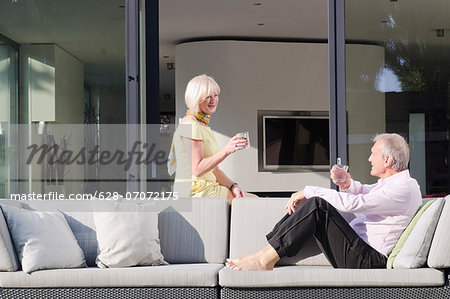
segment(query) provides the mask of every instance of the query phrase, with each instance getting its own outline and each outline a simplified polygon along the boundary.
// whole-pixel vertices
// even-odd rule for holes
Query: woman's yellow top
[[[183,138],[185,138],[202,141],[204,158],[208,158],[217,153],[220,149],[214,134],[210,127],[201,124],[192,120],[188,120],[180,124],[174,134],[173,143],[176,159],[176,170],[174,192],[178,192],[178,197],[222,197],[227,198],[230,190],[218,183],[212,170],[199,177],[192,176],[192,160],[191,153],[186,151],[186,147],[183,143]]]

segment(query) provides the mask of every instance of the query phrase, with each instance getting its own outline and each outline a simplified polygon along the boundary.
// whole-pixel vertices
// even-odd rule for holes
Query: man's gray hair
[[[383,134],[378,134],[373,138],[373,142],[381,141],[383,142],[382,149],[383,158],[388,156],[392,158],[393,162],[391,168],[392,170],[399,171],[407,170],[408,166],[410,153],[409,152],[409,147],[406,141],[403,137],[398,134],[393,133],[391,134],[385,133]]]

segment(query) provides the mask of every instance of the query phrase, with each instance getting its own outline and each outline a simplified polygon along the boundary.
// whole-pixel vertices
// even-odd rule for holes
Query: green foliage
[[[450,79],[450,62],[447,55],[441,55],[442,47],[435,47],[424,44],[410,45],[406,42],[395,42],[389,41],[386,45],[386,66],[391,69],[398,77],[403,91],[420,91],[424,92],[429,91],[438,91],[447,90]]]

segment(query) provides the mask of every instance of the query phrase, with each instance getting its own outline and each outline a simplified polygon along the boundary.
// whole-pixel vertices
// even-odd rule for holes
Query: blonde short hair
[[[212,77],[202,74],[191,79],[187,85],[185,95],[185,100],[187,107],[195,112],[199,112],[199,105],[203,102],[205,98],[215,93],[220,94],[220,87]]]
[[[385,134],[378,134],[373,138],[373,142],[381,141],[383,142],[382,149],[383,158],[388,156],[392,158],[393,162],[391,168],[396,171],[402,171],[407,169],[408,167],[410,153],[409,150],[409,146],[404,138],[398,134],[392,133],[394,134],[383,133]]]

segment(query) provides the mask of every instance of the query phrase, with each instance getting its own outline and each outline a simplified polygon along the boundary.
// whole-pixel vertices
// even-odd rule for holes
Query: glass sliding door
[[[10,177],[14,177],[17,170],[17,160],[15,157],[15,152],[11,150],[12,146],[15,142],[15,138],[10,125],[17,123],[18,93],[18,50],[0,39],[0,198],[5,198],[16,189],[16,182],[12,181]]]
[[[13,114],[21,124],[19,149],[26,155],[18,174],[13,176],[22,183],[20,187],[22,193],[38,193],[63,192],[67,195],[107,191],[126,192],[127,174],[122,165],[101,165],[96,156],[91,165],[80,160],[66,167],[28,162],[29,154],[26,150],[29,144],[52,146],[54,145],[75,155],[97,144],[99,153],[106,150],[113,153],[119,150],[126,153],[126,149],[117,146],[126,144],[126,131],[124,127],[127,121],[127,74],[126,43],[138,44],[138,37],[127,40],[126,12],[130,1],[120,0],[95,0],[25,1],[0,1],[0,36],[6,36],[16,44],[18,52],[0,43],[0,120],[3,132],[0,136],[0,198],[9,192],[7,178],[12,175],[11,163],[18,161],[4,156],[9,153],[2,148],[9,141],[5,124],[14,123]],[[135,82],[139,79],[133,74]]]
[[[449,166],[450,132],[450,96],[449,92],[450,80],[450,29],[450,2],[443,0],[427,1],[402,1],[346,0],[345,5],[346,65],[346,97],[348,138],[348,156],[351,172],[354,177],[365,182],[373,182],[377,179],[369,176],[370,166],[367,160],[370,150],[372,137],[377,133],[388,132],[397,132],[409,140],[411,153],[410,168],[411,174],[419,182],[423,194],[447,192],[450,186]]]

